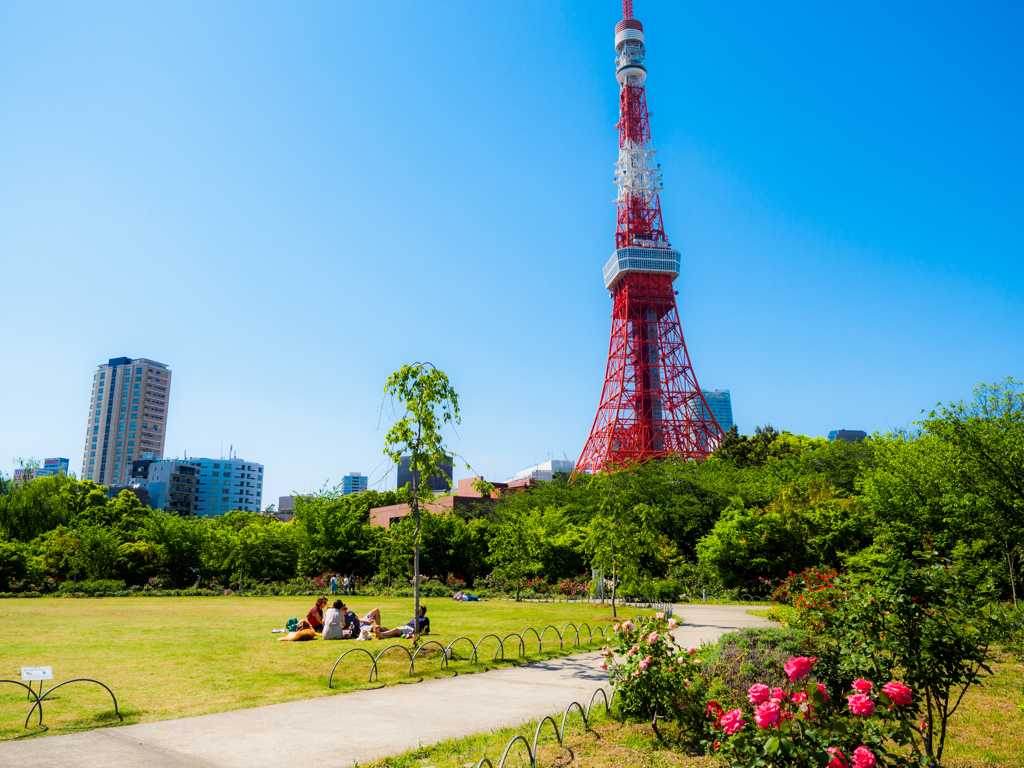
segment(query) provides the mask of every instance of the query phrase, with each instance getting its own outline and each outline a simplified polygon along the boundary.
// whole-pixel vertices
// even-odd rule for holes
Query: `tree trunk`
[[[519,544],[517,552],[518,555],[517,560],[517,578],[516,601],[521,602],[521,573],[522,551],[522,533],[521,528],[517,528],[518,534]]]
[[[414,541],[414,610],[413,623],[414,629],[413,642],[414,648],[418,643],[420,626],[419,622],[420,614],[420,539],[421,523],[418,499],[418,468],[415,459],[411,458],[410,462],[412,466],[412,501],[415,524]],[[417,452],[419,448],[419,441],[421,434],[421,425],[418,425],[417,438]]]
[[[1015,610],[1018,608],[1018,602],[1015,583],[1013,560],[1011,551],[1010,551],[1008,543],[1004,543],[1006,551],[1010,580],[1012,596]]]
[[[617,571],[615,546],[613,541],[612,548],[612,596],[613,617],[617,617],[616,606],[617,584]]]

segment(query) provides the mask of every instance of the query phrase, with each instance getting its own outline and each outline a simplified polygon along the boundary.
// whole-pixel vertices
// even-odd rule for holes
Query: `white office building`
[[[515,481],[529,479],[544,481],[551,481],[556,472],[567,472],[571,473],[574,467],[574,462],[562,460],[549,460],[523,470],[517,473],[514,478],[510,478],[510,481]]]
[[[261,508],[264,473],[264,465],[236,458],[230,459],[191,458],[187,460],[198,469],[198,480],[196,488],[195,516],[208,517],[236,510],[252,512],[259,512]]]

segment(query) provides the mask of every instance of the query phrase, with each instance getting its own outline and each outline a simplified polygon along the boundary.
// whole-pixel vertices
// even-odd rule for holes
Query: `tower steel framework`
[[[619,154],[614,181],[618,187],[616,249],[604,270],[605,283],[613,298],[611,333],[604,386],[591,432],[574,472],[612,471],[660,457],[679,456],[698,459],[707,457],[719,444],[724,434],[705,401],[691,365],[679,319],[673,283],[680,270],[680,254],[670,246],[664,231],[660,202],[661,180],[660,167],[654,160],[644,82],[646,77],[643,25],[633,17],[632,0],[623,0],[623,18],[615,29],[616,77],[620,85]]]

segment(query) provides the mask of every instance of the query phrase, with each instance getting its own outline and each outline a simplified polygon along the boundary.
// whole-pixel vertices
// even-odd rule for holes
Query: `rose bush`
[[[667,619],[662,612],[638,624],[626,620],[614,626],[614,647],[604,646],[600,667],[608,671],[610,681],[615,690],[615,708],[623,717],[647,720],[659,738],[663,738],[658,722],[665,721],[675,723],[679,728],[679,736],[697,745],[710,736],[712,724],[721,724],[723,713],[717,704],[709,709],[705,701],[707,688],[700,671],[701,660],[695,656],[695,649],[681,650],[675,647],[672,632],[676,625],[676,619]],[[729,720],[730,727],[734,727],[735,721]]]
[[[796,767],[861,768],[908,765],[904,747],[912,743],[914,732],[908,720],[913,714],[911,689],[896,681],[887,682],[877,694],[874,684],[864,679],[857,679],[844,707],[830,698],[823,685],[812,678],[815,658],[793,657],[784,665],[790,681],[786,686],[771,688],[759,682],[747,689],[747,706],[728,711],[714,721],[715,732],[708,743],[715,755],[726,760],[733,768]]]

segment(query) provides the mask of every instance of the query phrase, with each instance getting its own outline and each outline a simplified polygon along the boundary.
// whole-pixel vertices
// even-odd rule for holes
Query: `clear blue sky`
[[[610,304],[600,272],[613,247],[617,93],[612,30],[622,11],[617,1],[491,2],[258,3],[234,2],[0,4],[0,316],[7,340],[0,378],[0,469],[10,473],[12,456],[67,456],[78,471],[92,371],[111,356],[150,357],[173,368],[167,455],[218,456],[223,446],[268,466],[264,501],[379,467],[388,417],[380,418],[383,381],[401,363],[427,359],[446,371],[462,397],[463,422],[450,444],[490,479],[500,480],[550,454],[577,458],[594,417],[607,353]],[[883,430],[908,424],[934,403],[968,396],[976,383],[1024,375],[1022,228],[1022,6],[1012,3],[706,3],[635,0],[646,31],[653,134],[664,173],[663,210],[667,233],[685,259],[677,286],[684,333],[701,386],[730,389],[741,432],[763,424],[817,436],[835,428]]]

